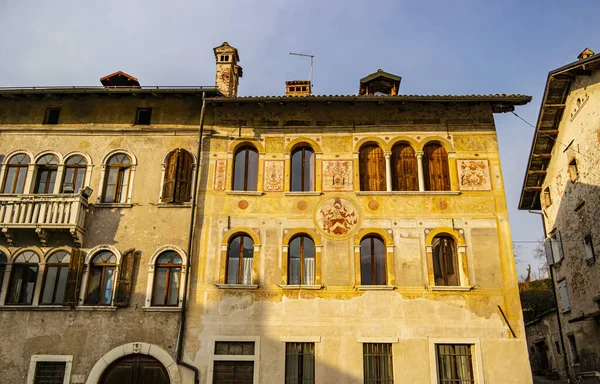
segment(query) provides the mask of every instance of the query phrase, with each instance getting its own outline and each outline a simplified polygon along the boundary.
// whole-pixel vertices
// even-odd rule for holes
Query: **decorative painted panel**
[[[213,189],[221,191],[225,190],[226,183],[227,165],[227,160],[223,159],[219,159],[221,160],[216,160],[215,165],[215,172],[213,185]]]
[[[348,237],[357,227],[359,217],[359,213],[353,204],[348,200],[340,198],[333,198],[325,201],[319,208],[316,213],[317,228],[319,229],[327,235],[338,237]]]
[[[461,190],[491,190],[491,184],[488,160],[469,160],[457,160],[459,182]]]
[[[264,185],[264,192],[279,192],[283,191],[284,181],[284,161],[280,160],[265,160]]]
[[[322,174],[323,179],[322,186],[323,191],[353,191],[353,164],[351,160],[323,160],[323,170]]]

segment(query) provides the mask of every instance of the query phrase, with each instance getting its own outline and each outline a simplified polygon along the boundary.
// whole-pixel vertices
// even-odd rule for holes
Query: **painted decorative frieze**
[[[322,186],[323,191],[353,191],[353,169],[351,160],[324,160],[322,166],[323,170],[322,174],[323,179]]]
[[[264,176],[264,191],[269,192],[279,192],[283,191],[284,185],[284,161],[280,160],[266,160],[264,165],[265,169]]]
[[[216,160],[215,167],[215,172],[213,184],[213,189],[221,191],[225,190],[226,182],[227,164],[227,160],[223,159],[219,159],[221,160]]]
[[[468,160],[457,160],[459,181],[461,190],[491,190],[491,184],[488,160],[476,160],[470,159]]]
[[[319,229],[327,235],[338,237],[345,237],[351,234],[353,230],[357,227],[359,216],[358,211],[350,201],[340,198],[333,198],[325,201],[316,212],[316,222]]]

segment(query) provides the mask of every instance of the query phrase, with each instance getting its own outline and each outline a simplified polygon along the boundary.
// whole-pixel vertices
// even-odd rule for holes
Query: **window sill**
[[[182,312],[182,307],[168,307],[152,306],[150,307],[144,307],[142,308],[144,312]]]
[[[92,205],[97,208],[128,208],[133,207],[133,204],[131,203],[96,203]]]
[[[118,307],[114,306],[93,306],[81,305],[83,306],[78,306],[77,305],[76,310],[81,311],[104,311],[109,312],[116,311]]]
[[[286,290],[303,290],[301,289],[308,290],[320,290],[324,288],[324,286],[322,285],[285,285],[281,284],[283,285],[278,285],[281,289]]]
[[[235,195],[254,196],[259,196],[263,195],[263,192],[261,191],[242,191],[232,190],[228,190],[224,192],[229,195]]]
[[[356,195],[361,196],[390,196],[401,195],[399,196],[406,195],[459,195],[463,192],[459,191],[355,191]]]
[[[67,306],[57,305],[45,305],[41,306],[23,305],[6,305],[4,306],[0,306],[0,311],[70,311],[71,307]]]
[[[159,208],[190,208],[192,204],[190,203],[192,202],[186,202],[182,203],[158,203],[155,205]]]
[[[429,287],[431,291],[460,291],[464,292],[473,290],[475,286],[431,286]]]
[[[378,291],[390,291],[395,289],[395,287],[390,285],[359,285],[354,287],[360,291],[365,291],[369,290]]]
[[[299,192],[301,191],[295,192],[297,191],[293,192],[284,192],[284,196],[319,196],[323,194],[322,192],[318,191],[309,191],[303,192],[305,191]]]
[[[256,289],[258,288],[258,284],[221,284],[215,283],[214,285],[219,288],[222,289]]]

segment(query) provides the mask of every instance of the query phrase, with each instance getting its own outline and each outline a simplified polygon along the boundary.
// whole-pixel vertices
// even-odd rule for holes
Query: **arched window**
[[[61,193],[78,193],[84,186],[87,167],[86,159],[82,156],[78,155],[70,156],[65,163],[65,167],[63,180],[61,188]]]
[[[48,154],[43,156],[36,161],[36,180],[34,189],[34,193],[39,194],[53,194],[58,168],[58,159],[53,154]]]
[[[247,235],[241,234],[234,237],[229,241],[227,257],[227,261],[226,284],[243,284],[247,285],[252,284],[252,269],[254,249],[254,241]]]
[[[106,170],[104,188],[103,198],[102,202],[107,203],[123,203],[127,202],[131,169],[131,159],[127,154],[121,153],[117,153],[109,158],[106,165]]]
[[[430,191],[450,191],[450,185],[448,161],[447,151],[438,143],[431,143],[424,146],[423,166],[425,186],[425,190]]]
[[[433,256],[434,278],[436,286],[456,286],[460,285],[458,270],[457,253],[454,238],[446,234],[442,234],[434,237],[432,244]]]
[[[257,191],[258,167],[258,152],[254,147],[248,146],[244,146],[236,151],[234,159],[233,190],[240,191]]]
[[[392,180],[392,189],[395,191],[419,191],[418,178],[418,164],[414,149],[408,143],[399,143],[392,148],[391,163],[391,168],[393,173]]]
[[[86,297],[84,301],[86,305],[111,305],[112,301],[115,277],[115,272],[117,260],[116,256],[111,251],[102,251],[95,255],[90,264],[88,277]]]
[[[315,281],[315,245],[313,240],[309,237],[305,235],[300,235],[292,239],[289,244],[288,257],[288,284],[293,285],[314,285]]]
[[[191,198],[192,179],[193,171],[193,156],[187,151],[183,149],[176,149],[168,154],[166,161],[163,187],[161,201],[166,203],[177,202],[189,202]]]
[[[292,191],[314,191],[314,168],[315,160],[314,151],[309,146],[302,146],[293,150],[291,156],[291,171],[290,178],[291,176],[290,189]]]
[[[30,160],[29,156],[25,154],[16,154],[9,159],[7,163],[6,175],[4,182],[3,193],[8,194],[22,194],[24,190],[28,167]]]
[[[41,304],[62,304],[64,300],[67,282],[67,277],[69,268],[70,254],[65,251],[59,251],[52,254],[46,261],[44,281],[42,291]]]
[[[378,145],[370,143],[360,147],[359,157],[360,187],[361,191],[386,191],[386,170],[384,154],[381,148]]]
[[[39,265],[39,257],[35,252],[29,251],[24,251],[15,258],[12,266],[12,270],[6,302],[8,304],[24,304],[28,305],[32,304]]]
[[[386,285],[386,252],[383,240],[377,236],[366,236],[361,240],[360,245],[361,280],[361,285]]]
[[[182,266],[182,260],[178,253],[174,251],[165,251],[158,256],[155,265],[153,290],[152,297],[152,306],[177,306],[179,301],[179,295],[180,281]]]
[[[7,257],[4,253],[0,251],[0,289],[2,288],[5,272],[6,271]]]

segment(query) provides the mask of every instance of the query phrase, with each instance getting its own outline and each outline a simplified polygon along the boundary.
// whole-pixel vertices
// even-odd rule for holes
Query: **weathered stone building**
[[[600,208],[600,170],[598,166],[600,158],[600,118],[598,111],[600,104],[600,56],[587,49],[579,55],[579,60],[557,69],[549,73],[523,187],[519,209],[541,210],[544,228],[547,258],[558,299],[558,320],[552,333],[559,335],[561,355],[568,366],[571,377],[581,376],[586,380],[597,382],[600,370],[600,334],[599,330],[600,306],[600,272],[595,253],[599,249],[600,229],[597,212]],[[550,340],[546,340],[548,350],[555,347]]]
[[[531,383],[493,114],[527,103],[531,97],[519,95],[419,96],[398,94],[400,77],[379,71],[360,80],[360,96],[310,96],[310,85],[302,81],[288,82],[285,97],[236,97],[241,70],[238,51],[226,43],[215,49],[217,68],[216,88],[141,88],[135,79],[121,72],[102,79],[103,88],[0,90],[0,151],[3,155],[0,221],[5,238],[0,245],[5,260],[0,309],[3,324],[2,345],[20,345],[24,347],[0,350],[4,383],[39,382],[40,375],[62,373],[65,383],[157,382],[244,383],[436,383],[448,380],[464,383]]]

